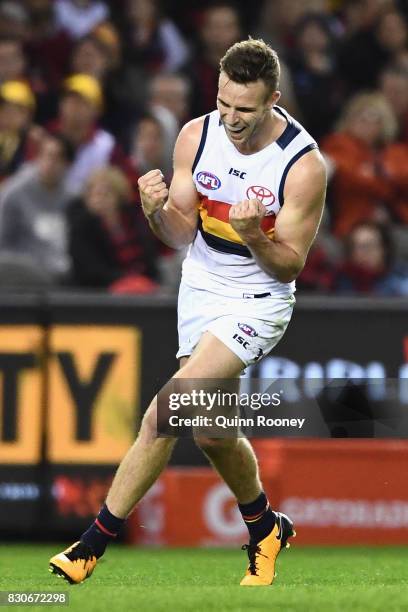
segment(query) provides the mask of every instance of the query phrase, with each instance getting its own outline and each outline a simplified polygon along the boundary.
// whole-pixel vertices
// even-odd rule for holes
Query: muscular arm
[[[157,237],[170,247],[177,249],[182,248],[192,242],[196,234],[198,214],[198,195],[192,177],[192,167],[199,144],[203,124],[203,120],[199,118],[186,124],[180,133],[175,146],[174,155],[174,173],[169,191],[164,183],[162,173],[158,170],[153,170],[139,179],[139,187],[143,210],[151,228]]]
[[[276,219],[274,239],[270,240],[260,228],[260,221],[265,213],[265,209],[259,201],[247,201],[247,212],[241,211],[236,207],[232,207],[230,215],[231,223],[247,245],[258,264],[265,272],[276,277],[281,282],[291,282],[298,276],[304,266],[308,252],[317,232],[322,215],[325,197],[326,183],[326,173],[324,161],[319,153],[315,150],[306,154],[292,166],[287,176],[284,193],[284,204]],[[239,217],[248,219],[248,211],[252,208],[252,223],[246,223],[245,229],[239,227]],[[245,208],[245,201],[240,206]],[[233,217],[238,217],[235,223]]]

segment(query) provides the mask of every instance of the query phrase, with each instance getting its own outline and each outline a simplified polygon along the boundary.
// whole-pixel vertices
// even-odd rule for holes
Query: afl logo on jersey
[[[250,186],[247,190],[246,194],[248,199],[257,199],[261,202],[266,206],[271,205],[275,202],[275,196],[269,188],[264,187],[257,185],[253,186]]]
[[[213,174],[209,172],[205,171],[200,171],[197,176],[196,179],[199,184],[206,189],[215,190],[219,189],[221,186],[221,182],[219,178]]]

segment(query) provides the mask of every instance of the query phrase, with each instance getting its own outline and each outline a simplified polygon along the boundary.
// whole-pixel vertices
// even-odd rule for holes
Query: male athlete
[[[184,264],[178,304],[180,369],[173,378],[198,379],[229,379],[238,377],[243,369],[269,353],[281,338],[290,320],[294,303],[294,280],[302,269],[320,222],[325,196],[326,177],[324,163],[313,138],[277,104],[279,97],[279,62],[276,53],[263,41],[250,39],[231,46],[221,61],[217,109],[208,115],[191,121],[182,128],[175,147],[173,180],[168,191],[160,170],[150,171],[138,180],[143,210],[153,232],[170,247],[181,248],[190,245]],[[155,397],[146,412],[137,439],[120,464],[105,503],[94,522],[74,545],[50,559],[50,570],[78,584],[90,575],[109,542],[117,535],[127,516],[156,480],[168,462],[177,439],[157,437],[157,401]],[[196,442],[234,494],[249,532],[248,556],[249,564],[241,586],[270,585],[274,579],[276,557],[294,533],[292,522],[285,514],[272,511],[261,485],[256,457],[246,438],[224,439],[197,437]]]

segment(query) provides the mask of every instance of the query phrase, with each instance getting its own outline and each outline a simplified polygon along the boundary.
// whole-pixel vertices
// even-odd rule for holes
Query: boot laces
[[[84,562],[84,567],[85,569],[86,562],[90,560],[95,556],[91,547],[83,542],[80,542],[75,548],[68,553],[66,553],[66,557],[71,561],[74,562],[79,560]]]
[[[246,544],[242,546],[242,550],[246,550],[248,555],[249,561],[249,570],[252,575],[257,575],[258,569],[256,564],[257,562],[257,556],[262,556],[266,558],[268,557],[262,553],[259,545],[255,543]]]

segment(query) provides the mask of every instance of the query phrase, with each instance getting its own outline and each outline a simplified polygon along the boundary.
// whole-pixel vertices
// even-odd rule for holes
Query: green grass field
[[[250,610],[296,611],[309,612],[353,611],[369,612],[408,611],[408,547],[368,548],[301,548],[295,546],[280,555],[277,569],[278,575],[272,587],[246,588],[238,586],[245,564],[245,553],[238,550],[214,549],[139,549],[114,545],[99,563],[92,577],[83,584],[71,586],[48,572],[48,558],[63,547],[46,545],[6,545],[0,548],[0,590],[49,591],[67,591],[70,595],[70,610],[109,612],[133,610],[148,611],[223,611],[246,612]]]

